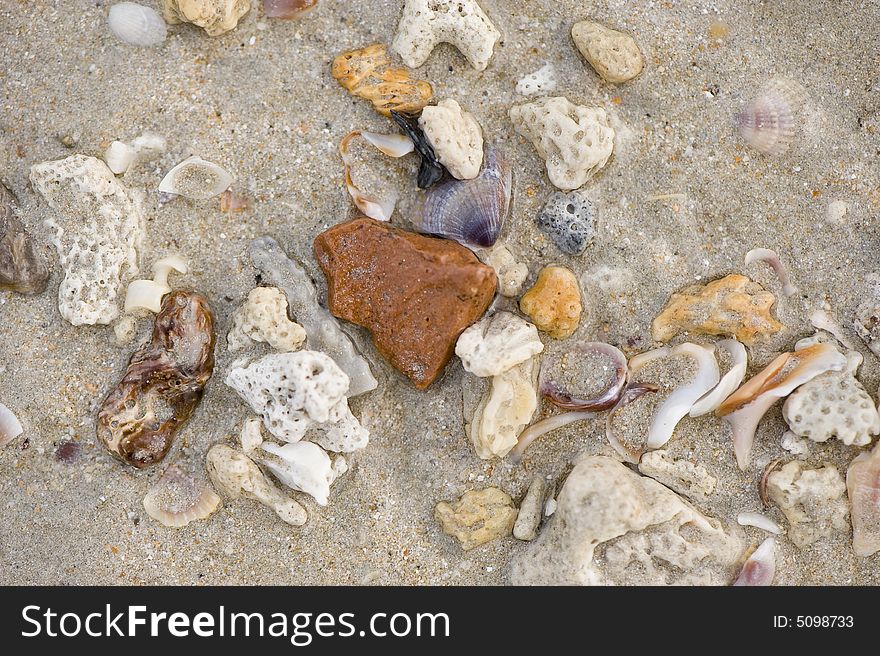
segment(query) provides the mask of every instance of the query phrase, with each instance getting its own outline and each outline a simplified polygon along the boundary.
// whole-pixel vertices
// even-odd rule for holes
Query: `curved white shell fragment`
[[[726,339],[717,343],[716,347],[725,351],[732,357],[733,365],[721,378],[718,384],[709,392],[698,400],[692,407],[689,413],[690,417],[699,417],[717,409],[725,399],[733,393],[741,384],[746,372],[748,357],[745,347],[735,339]]]
[[[399,158],[414,151],[414,144],[409,138],[401,134],[383,134],[357,130],[351,132],[342,139],[339,148],[344,164],[344,176],[346,187],[356,207],[368,217],[381,221],[389,221],[393,212],[397,199],[396,193],[383,198],[377,198],[364,193],[355,185],[351,177],[351,167],[354,163],[349,153],[349,145],[352,140],[359,136],[375,147],[385,155],[395,158]]]
[[[312,496],[319,505],[327,506],[330,486],[341,472],[347,469],[346,465],[340,470],[321,447],[310,442],[302,441],[281,446],[270,442],[262,443],[260,451],[277,457],[254,456],[274,474],[284,485]]]
[[[119,141],[113,141],[104,154],[104,159],[108,167],[116,175],[127,173],[138,161],[148,161],[162,154],[166,148],[166,141],[163,136],[147,132],[135,139],[129,144]]]
[[[183,196],[189,199],[200,201],[207,200],[223,193],[232,183],[234,179],[227,171],[220,166],[197,156],[192,156],[179,163],[168,172],[159,185],[159,192]]]
[[[520,461],[524,452],[532,442],[547,433],[572,423],[594,418],[598,415],[594,412],[580,411],[571,411],[551,416],[535,423],[525,429],[518,437],[516,446],[510,453],[512,462],[515,464]]]
[[[0,448],[4,447],[17,437],[22,434],[23,430],[22,426],[13,412],[4,404],[0,403]]]
[[[767,586],[771,585],[776,570],[775,555],[775,538],[769,537],[753,552],[744,565],[740,575],[732,585],[736,586]]]
[[[184,259],[176,254],[159,260],[153,266],[154,276],[152,280],[142,279],[132,281],[128,287],[125,302],[125,314],[130,313],[137,309],[146,309],[154,313],[158,313],[161,307],[162,298],[172,290],[168,283],[168,276],[171,270],[184,274],[188,272],[188,268]]]
[[[782,530],[778,524],[769,518],[762,514],[753,512],[742,512],[737,517],[737,523],[743,526],[752,526],[776,535],[781,534]]]
[[[854,346],[846,337],[841,326],[830,313],[822,309],[816,309],[811,314],[809,318],[811,325],[818,330],[822,330],[830,334],[842,345],[851,351],[856,352]]]
[[[132,2],[120,2],[110,8],[108,16],[108,25],[111,32],[118,38],[128,44],[142,47],[153,46],[163,42],[167,35],[167,27],[165,22],[162,18],[154,9]]]
[[[876,447],[870,452],[865,452],[854,459],[847,470],[846,479],[847,492],[852,507],[851,516],[853,531],[853,550],[858,557],[868,557],[880,550],[880,447]]]
[[[756,261],[763,261],[771,267],[782,285],[783,294],[788,298],[798,292],[798,288],[791,283],[787,269],[782,263],[777,253],[771,249],[763,248],[756,248],[747,252],[745,259],[746,266]]]
[[[720,376],[717,362],[711,350],[703,346],[691,343],[683,343],[671,349],[669,353],[671,357],[682,355],[689,356],[697,362],[697,371],[693,379],[688,383],[677,387],[654,412],[648,435],[646,446],[648,450],[660,448],[670,440],[679,421],[688,414],[694,403],[718,384]],[[637,372],[633,368],[632,375]]]
[[[800,385],[827,371],[842,371],[847,365],[847,359],[832,344],[820,343],[792,352],[784,353],[777,357],[763,370],[748,381],[722,403],[715,412],[732,427],[735,456],[739,467],[744,471],[747,467],[756,429],[761,418],[775,402],[789,394]]]
[[[191,522],[209,517],[222,505],[222,500],[210,487],[206,482],[197,480],[175,465],[171,465],[162,475],[157,483],[148,491],[143,500],[143,505],[148,515],[165,526],[176,528],[185,526]]]

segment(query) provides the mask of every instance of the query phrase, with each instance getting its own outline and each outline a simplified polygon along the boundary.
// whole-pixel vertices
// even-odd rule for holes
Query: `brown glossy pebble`
[[[385,44],[375,44],[364,48],[341,54],[334,59],[331,69],[332,76],[347,90],[353,95],[369,100],[378,112],[389,118],[391,109],[404,114],[417,114],[426,106],[433,96],[433,90],[429,82],[411,78],[407,69],[392,67]]]
[[[428,387],[440,374],[452,355],[456,341],[461,332],[480,318],[491,303],[496,289],[496,277],[493,269],[481,263],[470,250],[450,240],[428,237],[389,226],[385,223],[363,217],[337,225],[317,236],[314,246],[316,257],[328,281],[328,306],[333,315],[370,329],[379,352],[420,389]]]
[[[48,282],[48,268],[35,249],[32,237],[26,231],[14,214],[15,196],[0,182],[0,290],[7,290],[25,294],[39,294],[45,290]]]
[[[167,453],[179,428],[190,416],[199,402],[214,366],[214,318],[205,298],[193,292],[176,291],[166,295],[156,317],[151,341],[139,348],[131,358],[123,378],[106,398],[98,413],[97,436],[114,456],[135,467],[142,468],[162,460]]]

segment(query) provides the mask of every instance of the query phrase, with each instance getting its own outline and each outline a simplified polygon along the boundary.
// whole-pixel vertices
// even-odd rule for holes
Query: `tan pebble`
[[[510,534],[513,528],[518,513],[510,496],[498,488],[490,487],[479,490],[470,490],[464,493],[458,501],[450,502],[441,501],[435,507],[434,516],[445,533],[457,539],[465,551],[469,550],[488,542]]]
[[[773,294],[767,291],[759,284],[742,275],[732,274],[704,285],[694,285],[672,295],[664,310],[652,322],[652,336],[656,341],[666,342],[681,332],[734,337],[747,345],[767,338],[780,331],[784,326],[772,316],[770,311],[776,299]]]
[[[581,21],[574,25],[571,32],[573,41],[583,56],[604,80],[614,83],[621,83],[635,78],[643,70],[644,62],[641,52],[632,36],[591,21]]]
[[[523,313],[529,316],[539,329],[558,339],[567,338],[576,330],[583,310],[577,278],[571,270],[560,266],[549,266],[542,269],[535,284],[520,300],[520,308]]]

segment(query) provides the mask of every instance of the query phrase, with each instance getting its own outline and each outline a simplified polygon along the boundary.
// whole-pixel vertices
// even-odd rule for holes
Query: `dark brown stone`
[[[480,318],[493,299],[496,287],[496,277],[493,269],[481,263],[471,251],[455,242],[408,232],[368,218],[359,218],[335,226],[318,235],[314,245],[316,257],[328,281],[328,306],[333,315],[370,329],[379,352],[420,389],[428,387],[440,374],[452,355],[456,341],[461,332]]]

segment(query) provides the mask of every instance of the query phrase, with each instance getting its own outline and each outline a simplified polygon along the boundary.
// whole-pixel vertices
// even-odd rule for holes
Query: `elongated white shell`
[[[744,346],[735,339],[727,339],[719,342],[716,346],[730,354],[733,360],[733,365],[712,390],[698,400],[692,407],[689,414],[692,418],[704,415],[717,409],[725,399],[731,395],[740,385],[746,373],[748,357]]]
[[[0,403],[0,447],[4,447],[21,434],[23,429],[19,421],[12,411],[4,404]]]
[[[783,286],[782,290],[784,295],[789,298],[799,290],[791,283],[787,269],[782,263],[777,253],[771,249],[763,248],[756,248],[747,252],[745,259],[745,265],[747,266],[756,261],[763,261],[771,267]]]
[[[112,33],[121,40],[131,45],[145,47],[157,45],[165,40],[167,33],[166,23],[154,9],[131,2],[121,2],[110,7],[108,18],[108,26]]]
[[[148,515],[165,526],[177,528],[182,527],[193,521],[207,518],[221,506],[222,500],[211,488],[206,481],[198,481],[175,465],[172,465],[164,472],[159,480],[147,493],[142,503]]]
[[[737,522],[743,526],[752,526],[777,535],[782,533],[781,527],[774,521],[762,514],[753,512],[742,512],[737,517]]]
[[[693,380],[676,388],[655,411],[649,431],[646,446],[649,450],[660,448],[670,440],[675,428],[680,420],[687,415],[694,403],[719,383],[720,376],[717,362],[712,351],[705,347],[691,343],[683,343],[670,350],[669,356],[685,355],[695,359],[698,368]]]
[[[180,195],[193,200],[206,200],[219,195],[233,183],[233,177],[227,171],[218,165],[197,156],[193,156],[181,162],[169,171],[159,185],[159,192]]]
[[[775,555],[775,538],[769,537],[753,552],[744,565],[740,575],[732,585],[736,586],[767,586],[771,585],[776,570]]]

